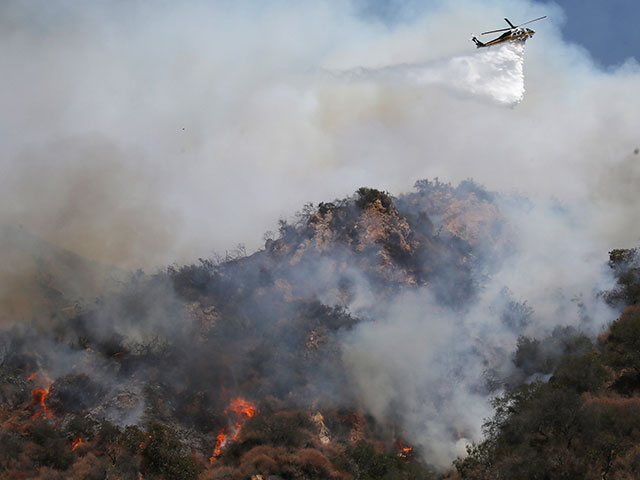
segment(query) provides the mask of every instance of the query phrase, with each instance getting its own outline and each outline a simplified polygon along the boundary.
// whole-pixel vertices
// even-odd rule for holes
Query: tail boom
[[[485,44],[481,42],[474,36],[473,36],[471,40],[475,43],[476,47],[479,48],[486,46]]]

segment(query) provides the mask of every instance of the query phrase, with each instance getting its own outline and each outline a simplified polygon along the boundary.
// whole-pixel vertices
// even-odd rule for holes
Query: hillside
[[[638,477],[640,457],[640,368],[638,347],[640,339],[640,258],[636,249],[611,251],[609,264],[617,278],[616,288],[604,294],[608,301],[625,307],[620,317],[595,340],[579,335],[569,343],[564,343],[562,356],[555,368],[545,368],[551,375],[547,382],[541,381],[516,385],[494,400],[495,415],[484,424],[485,440],[469,448],[469,456],[456,462],[459,478],[480,479],[523,479],[550,478],[629,479]],[[545,352],[559,348],[549,339],[541,341],[523,338],[516,353],[516,361],[524,362],[540,371],[545,361]]]
[[[631,419],[637,383],[634,354],[636,307],[628,307],[609,333],[594,341],[585,328],[558,324],[538,339],[534,309],[504,289],[491,287],[517,247],[516,233],[502,207],[504,199],[468,180],[457,186],[422,179],[412,193],[396,196],[366,187],[347,198],[305,207],[292,222],[281,221],[278,233],[268,237],[263,248],[248,256],[241,251],[219,259],[202,259],[191,265],[174,265],[157,274],[132,273],[121,288],[85,302],[62,294],[37,318],[12,322],[0,332],[0,463],[3,478],[331,479],[434,478],[452,474],[462,478],[510,478],[542,452],[552,466],[540,465],[542,479],[587,468],[595,477],[605,471],[614,479],[614,462],[632,463],[635,429],[602,428],[603,420],[622,412]],[[620,285],[600,299],[619,306],[637,301],[637,262],[633,251],[615,251],[610,260]],[[566,409],[554,414],[573,424],[539,428],[535,415],[514,413],[513,404],[549,415],[559,403]],[[574,458],[589,438],[588,461],[563,470],[553,461],[556,450]],[[497,395],[495,417],[485,425],[483,442],[477,427],[490,412],[487,400]],[[72,267],[58,271],[63,280],[82,277]],[[450,464],[473,439],[469,457]],[[582,426],[580,414],[593,423]],[[34,303],[41,294],[29,291]],[[601,436],[585,433],[602,429]]]

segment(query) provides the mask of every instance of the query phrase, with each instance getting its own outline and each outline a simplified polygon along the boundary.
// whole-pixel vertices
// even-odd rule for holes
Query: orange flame
[[[32,390],[32,401],[31,406],[39,405],[41,410],[35,413],[32,417],[33,419],[40,417],[41,415],[45,418],[49,419],[53,418],[53,413],[48,409],[46,405],[46,401],[50,393],[50,384],[47,388],[43,388],[37,387]]]
[[[140,442],[138,446],[140,450],[143,450],[148,444],[152,438],[152,435],[148,435],[148,440],[143,440],[145,441]]]
[[[255,415],[257,411],[253,403],[249,401],[245,400],[240,397],[232,399],[228,407],[223,411],[228,414],[231,411],[235,413],[239,417],[246,417],[245,421]]]
[[[82,444],[83,440],[82,441],[82,437],[74,437],[72,443],[72,451],[76,450],[77,447]]]
[[[37,372],[33,373],[25,380],[28,381],[32,381],[36,378],[37,374]]]
[[[404,447],[403,447],[398,454],[399,457],[407,459],[411,457],[413,448],[408,446]]]
[[[241,428],[247,420],[255,416],[257,409],[253,403],[240,397],[236,397],[230,401],[230,404],[225,408],[224,413],[228,415],[233,415],[234,421],[231,431],[232,431],[231,440],[234,441],[239,438]],[[218,433],[215,446],[212,455],[209,460],[211,465],[221,453],[228,441],[227,427],[223,427]]]
[[[226,445],[227,437],[224,426],[219,432],[214,449],[212,455],[209,460],[210,464],[213,464],[214,460],[221,454],[222,448]]]

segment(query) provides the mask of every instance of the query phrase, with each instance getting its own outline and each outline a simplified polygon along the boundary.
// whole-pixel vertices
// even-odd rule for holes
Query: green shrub
[[[362,210],[366,210],[369,206],[376,202],[376,200],[379,200],[384,209],[388,209],[392,204],[392,200],[388,192],[383,192],[372,188],[360,187],[357,192],[356,206]]]
[[[148,462],[148,469],[152,472],[163,475],[166,480],[185,480],[196,479],[198,475],[198,468],[194,460],[188,455],[183,454],[183,445],[171,431],[164,427],[158,424],[153,424],[150,429],[148,436],[148,441],[143,449],[143,454]]]
[[[551,381],[555,383],[574,390],[579,393],[586,392],[596,392],[601,386],[606,376],[606,371],[601,362],[600,354],[593,352],[577,357],[567,357],[557,367]]]
[[[633,368],[640,371],[640,308],[634,307],[629,307],[623,313],[611,326],[605,351],[607,362],[613,366],[629,368]]]
[[[638,249],[633,248],[631,249],[616,249],[609,252],[609,266],[613,271],[616,278],[617,284],[615,288],[605,293],[604,297],[610,304],[624,306],[640,303],[640,259],[638,256]]]
[[[346,448],[343,454],[333,460],[333,464],[336,469],[351,475],[356,479],[369,480],[394,480],[431,479],[436,478],[432,471],[422,465],[408,461],[402,457],[398,456],[397,452],[377,452],[373,444],[365,441],[361,441]]]

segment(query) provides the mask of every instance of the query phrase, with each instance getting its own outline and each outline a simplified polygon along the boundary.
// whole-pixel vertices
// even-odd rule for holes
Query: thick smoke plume
[[[637,66],[633,61],[609,72],[599,70],[584,51],[563,41],[560,30],[563,13],[556,7],[529,2],[438,2],[420,11],[410,2],[395,4],[400,11],[414,12],[411,20],[385,27],[348,4],[301,2],[286,8],[275,0],[257,9],[251,2],[192,2],[187,6],[116,5],[28,4],[3,1],[1,45],[6,74],[0,79],[3,129],[2,223],[19,224],[58,245],[103,262],[131,268],[152,267],[233,249],[239,242],[256,249],[264,232],[273,229],[279,217],[291,215],[291,206],[342,196],[365,184],[395,192],[404,191],[418,178],[441,178],[455,183],[470,177],[491,189],[549,196],[581,205],[608,195],[599,179],[637,148]],[[506,109],[485,99],[495,97],[498,78],[516,82],[520,69],[495,71],[501,62],[482,65],[476,60],[503,54],[501,49],[478,51],[469,40],[470,33],[502,24],[502,17],[531,19],[547,13],[526,48],[526,96],[517,109]],[[604,239],[629,244],[639,236],[608,205],[596,204],[591,215]],[[373,81],[342,84],[313,71],[399,71],[392,83]],[[397,65],[425,65],[438,84],[424,84]],[[518,98],[517,89],[499,94],[506,100]]]
[[[595,255],[598,246],[582,238],[583,228],[571,214],[557,205],[535,205],[522,198],[496,196],[487,204],[475,199],[457,211],[465,211],[463,219],[431,216],[435,227],[451,232],[473,245],[468,260],[472,265],[470,274],[478,293],[470,303],[460,300],[444,305],[434,297],[434,283],[374,304],[376,322],[360,324],[346,338],[344,359],[367,407],[378,419],[401,416],[408,437],[429,461],[440,468],[446,468],[456,456],[464,456],[466,446],[480,438],[482,421],[491,415],[489,399],[497,394],[491,385],[509,383],[509,377],[524,381],[532,372],[523,375],[513,363],[520,336],[541,339],[551,334],[557,326],[569,327],[589,336],[596,336],[616,315],[598,294],[613,286],[613,279],[605,267],[606,255]],[[451,263],[439,269],[436,276],[441,279],[453,276],[460,266]],[[450,291],[460,290],[464,284],[457,280],[444,283]],[[500,218],[502,228],[488,227],[493,214]],[[549,244],[549,235],[559,239]],[[561,355],[560,348],[553,355]]]

